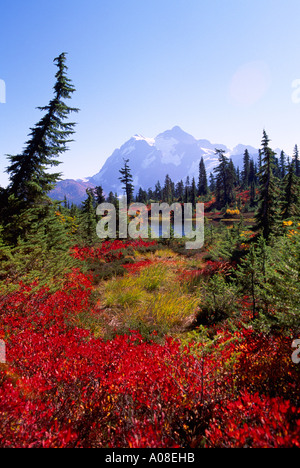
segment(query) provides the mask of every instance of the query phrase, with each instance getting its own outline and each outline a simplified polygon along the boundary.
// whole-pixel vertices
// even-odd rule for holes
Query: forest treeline
[[[44,447],[151,448],[250,447],[287,448],[300,447],[299,402],[300,365],[292,357],[292,342],[297,345],[300,332],[300,192],[299,156],[297,145],[290,161],[282,151],[279,159],[272,150],[268,133],[264,130],[257,162],[245,151],[242,169],[237,168],[221,149],[216,148],[218,163],[208,178],[203,158],[199,165],[199,177],[173,183],[168,175],[152,189],[134,191],[130,161],[125,159],[118,175],[129,202],[205,203],[205,244],[201,250],[187,251],[184,239],[134,240],[102,240],[96,237],[96,206],[107,200],[118,208],[119,198],[112,192],[106,196],[100,186],[87,191],[87,198],[80,207],[63,200],[54,202],[48,195],[62,175],[56,171],[75,131],[75,125],[70,116],[79,110],[68,105],[75,89],[67,74],[66,53],[54,60],[57,70],[53,99],[41,109],[43,117],[32,129],[22,154],[8,156],[9,186],[0,190],[0,337],[7,347],[7,363],[0,363],[0,447]]]
[[[67,199],[53,202],[48,195],[61,177],[61,173],[52,171],[61,163],[60,156],[66,152],[75,130],[75,124],[69,117],[80,110],[67,104],[76,90],[67,75],[66,54],[64,53],[54,60],[57,70],[53,97],[49,104],[39,108],[43,113],[41,120],[32,128],[24,150],[21,154],[8,156],[9,164],[7,170],[10,182],[6,189],[1,189],[0,220],[0,277],[2,281],[14,282],[17,278],[26,278],[26,282],[37,279],[46,281],[53,276],[62,276],[76,264],[76,259],[69,255],[70,248],[76,245],[94,245],[102,241],[96,236],[96,206],[105,201],[118,205],[118,197],[111,192],[106,197],[101,186],[87,190],[87,198],[80,207],[69,203]],[[296,144],[292,159],[288,158],[282,150],[279,159],[270,146],[270,139],[264,129],[257,162],[250,157],[249,152],[245,150],[242,169],[237,168],[221,149],[216,149],[218,164],[208,178],[204,160],[200,161],[198,179],[186,177],[185,181],[173,182],[167,174],[163,184],[158,181],[154,189],[145,190],[141,188],[135,194],[129,160],[124,160],[124,166],[119,168],[119,177],[129,202],[134,201],[145,203],[158,202],[205,203],[207,214],[219,211],[224,214],[230,209],[240,213],[242,223],[243,212],[253,211],[253,238],[255,243],[261,237],[267,246],[285,237],[287,225],[299,229],[300,165],[299,152]],[[206,220],[206,242],[214,241],[213,231],[217,229]],[[233,256],[235,239],[230,238],[230,249]],[[262,247],[257,246],[252,255],[256,255]],[[222,233],[225,245],[229,234]],[[247,192],[246,202],[241,196]]]

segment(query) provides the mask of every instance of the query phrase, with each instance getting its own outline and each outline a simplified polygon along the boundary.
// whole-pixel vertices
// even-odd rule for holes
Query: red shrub
[[[270,398],[265,396],[251,395],[246,391],[236,400],[231,402],[227,400],[226,404],[218,404],[215,410],[214,416],[206,432],[207,441],[206,446],[216,448],[245,448],[249,447],[254,448],[300,448],[300,410],[295,407],[288,401],[278,398]]]

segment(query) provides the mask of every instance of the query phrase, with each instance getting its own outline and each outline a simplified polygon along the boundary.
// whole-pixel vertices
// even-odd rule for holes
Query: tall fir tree
[[[174,195],[173,191],[174,187],[174,185],[169,175],[167,174],[165,178],[165,181],[163,189],[163,201],[170,204],[172,202]]]
[[[89,245],[93,245],[97,239],[96,232],[96,217],[95,200],[94,193],[92,189],[87,189],[86,191],[87,197],[82,206],[82,210],[80,222],[80,226],[81,236],[85,243]]]
[[[102,186],[96,186],[94,189],[94,196],[96,204],[99,205],[105,202],[105,197],[104,195]]]
[[[78,113],[79,109],[68,106],[64,101],[70,99],[75,89],[67,76],[66,53],[62,53],[59,57],[55,58],[53,62],[57,65],[58,70],[55,76],[54,96],[48,106],[38,108],[45,113],[41,120],[31,130],[30,137],[22,154],[8,156],[10,164],[7,170],[11,182],[5,192],[6,201],[1,210],[1,217],[5,219],[6,227],[5,232],[9,242],[16,243],[19,237],[26,240],[32,230],[32,219],[43,222],[47,216],[54,220],[53,215],[57,209],[48,196],[48,194],[60,178],[60,173],[49,173],[48,169],[56,167],[61,163],[58,158],[68,149],[67,145],[71,142],[70,137],[74,132],[75,123],[67,120],[72,111]],[[47,221],[44,225],[46,230]]]
[[[295,173],[297,177],[300,177],[300,158],[299,154],[298,147],[299,146],[295,145],[293,157]]]
[[[215,178],[213,174],[214,173],[210,173],[209,180],[209,190],[213,193],[214,193],[216,189],[216,185]]]
[[[197,202],[197,187],[196,182],[194,177],[193,176],[192,180],[190,196],[190,202],[195,206]]]
[[[280,178],[283,179],[285,178],[286,174],[286,156],[283,150],[282,149],[280,156],[279,164],[280,170]]]
[[[289,165],[288,172],[283,182],[283,188],[282,211],[282,215],[283,219],[287,219],[293,217],[300,217],[300,180],[296,175],[295,168],[295,164],[293,160],[292,163]]]
[[[225,155],[225,150],[216,149],[216,153],[215,153],[218,157],[219,162],[218,166],[214,170],[215,174],[216,192],[216,197],[217,205],[221,208],[232,202],[233,198],[233,191],[235,180],[235,175],[233,169],[234,169],[233,165]]]
[[[203,157],[202,157],[200,161],[199,168],[199,174],[198,191],[198,195],[201,196],[206,196],[208,192],[208,186],[206,169]]]
[[[119,171],[121,175],[121,177],[119,177],[119,179],[123,185],[123,189],[126,194],[127,198],[127,203],[128,205],[132,202],[133,198],[134,187],[133,183],[133,179],[129,165],[129,159],[124,159],[124,167]]]
[[[243,160],[242,182],[242,186],[244,189],[248,188],[250,184],[249,180],[250,176],[250,156],[248,150],[246,149],[244,153]]]
[[[47,106],[37,108],[45,113],[44,117],[31,130],[30,137],[22,154],[13,156],[8,156],[11,164],[7,169],[10,179],[10,183],[8,191],[18,199],[26,202],[27,206],[43,199],[53,188],[61,175],[60,173],[48,173],[47,169],[57,166],[62,163],[58,160],[58,156],[68,150],[67,144],[71,142],[70,137],[74,132],[75,123],[66,121],[70,114],[80,109],[69,107],[64,101],[71,98],[75,90],[70,80],[66,74],[68,68],[66,65],[66,53],[62,53],[60,56],[54,59],[58,69],[56,76],[56,83],[54,87],[54,97]]]
[[[162,199],[162,188],[160,182],[161,181],[157,181],[156,185],[155,186],[154,192],[155,200],[157,201],[161,201]]]
[[[183,202],[184,200],[184,184],[182,180],[180,180],[176,185],[175,195],[179,202]]]
[[[269,146],[270,140],[265,130],[264,129],[263,133],[261,157],[262,156],[261,166],[259,174],[259,193],[260,193],[258,202],[259,204],[258,210],[256,214],[256,222],[255,229],[261,231],[264,239],[268,240],[276,224],[278,218],[279,182],[274,175],[274,156],[275,154]]]

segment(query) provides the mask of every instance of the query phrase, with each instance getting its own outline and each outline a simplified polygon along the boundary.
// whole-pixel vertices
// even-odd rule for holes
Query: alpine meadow
[[[40,14],[30,4],[27,14],[35,18],[39,34],[27,29],[28,37],[11,38],[10,50],[23,50],[18,59],[30,77],[5,53],[0,83],[0,101],[3,177],[0,189],[0,448],[106,448],[106,462],[140,464],[145,453],[137,450],[152,449],[150,462],[194,461],[198,449],[225,448],[300,448],[300,176],[299,105],[292,98],[287,106],[279,99],[271,110],[268,96],[283,79],[283,67],[274,67],[283,52],[277,39],[278,52],[269,55],[273,61],[267,71],[252,51],[248,31],[237,45],[237,30],[219,38],[216,29],[228,16],[228,30],[236,23],[239,32],[263,11],[270,20],[266,27],[270,34],[275,18],[293,22],[294,0],[272,10],[271,1],[228,1],[229,12],[219,0],[190,2],[168,1],[160,8],[157,0],[116,2],[114,7],[107,0],[66,2],[61,11],[57,1],[43,5],[43,28]],[[262,44],[261,57],[272,49],[260,19],[251,31]],[[22,100],[18,106],[13,96],[18,72],[24,73]],[[194,136],[178,127],[179,122],[195,134],[197,126],[218,144]],[[221,74],[225,81],[229,67],[236,71],[222,100]],[[36,121],[21,151],[22,137],[34,117]],[[132,127],[158,135],[153,139],[131,131]],[[5,6],[4,17],[12,26],[13,10]],[[231,145],[249,137],[253,145]],[[27,17],[24,9],[17,21],[22,26]],[[106,157],[95,161],[94,147]],[[243,55],[248,65],[236,69]],[[296,113],[289,119],[284,113],[286,108]],[[98,50],[92,48],[99,35]],[[158,457],[154,449],[164,449]],[[288,81],[289,61],[285,66]],[[210,95],[211,108],[205,104]]]

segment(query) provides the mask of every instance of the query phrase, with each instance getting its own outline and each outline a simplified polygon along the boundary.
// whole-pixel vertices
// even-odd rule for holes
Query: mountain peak
[[[161,139],[173,139],[179,142],[181,142],[187,144],[192,144],[196,142],[195,138],[194,137],[183,130],[179,126],[175,126],[170,130],[168,130],[158,135],[156,139],[160,140]]]
[[[119,171],[122,167],[124,158],[129,159],[135,189],[141,187],[145,190],[151,187],[153,189],[158,180],[163,184],[167,173],[175,184],[187,176],[197,178],[199,174],[199,164],[202,156],[206,165],[207,170],[209,174],[219,162],[215,152],[215,148],[225,149],[227,155],[232,157],[235,165],[241,167],[243,163],[243,154],[246,146],[241,144],[230,150],[224,145],[211,143],[207,140],[198,140],[177,125],[172,128],[160,134],[154,138],[148,138],[138,133],[133,136],[111,155],[107,160],[98,174],[88,178],[88,182],[75,180],[72,187],[70,181],[63,181],[56,186],[60,191],[53,194],[56,198],[63,199],[63,194],[67,194],[68,199],[72,201],[79,196],[85,197],[85,191],[88,184],[92,186],[101,185],[106,195],[110,192],[121,194],[123,190],[119,178]],[[255,158],[259,151],[247,145],[250,155]]]
[[[133,137],[134,140],[137,141],[144,141],[150,145],[150,146],[154,146],[155,142],[156,141],[152,138],[147,138],[140,134],[135,134]]]

